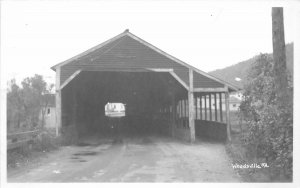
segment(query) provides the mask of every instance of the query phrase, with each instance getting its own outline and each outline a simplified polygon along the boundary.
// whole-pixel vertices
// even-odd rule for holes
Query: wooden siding
[[[199,138],[210,139],[225,142],[227,138],[227,133],[226,131],[227,127],[225,123],[216,122],[203,120],[196,120],[195,123],[195,128],[196,136]]]
[[[194,71],[194,88],[224,88],[225,86],[225,85],[212,79],[205,76]]]
[[[76,71],[80,69],[84,71],[84,70],[95,71],[105,69],[133,69],[152,68],[156,68],[173,69],[176,74],[189,86],[189,71],[188,67],[184,66],[165,56],[159,53],[128,35],[124,35],[124,36],[105,45],[104,46],[76,59],[69,63],[61,67],[61,84]],[[194,87],[209,88],[224,87],[224,84],[218,82],[201,74],[194,72]]]

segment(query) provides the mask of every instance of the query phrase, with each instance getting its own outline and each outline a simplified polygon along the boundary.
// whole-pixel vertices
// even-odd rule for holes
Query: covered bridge
[[[153,132],[170,136],[193,142],[196,137],[212,137],[216,139],[230,139],[229,104],[229,93],[238,90],[238,88],[212,76],[170,55],[126,30],[124,32],[80,54],[52,67],[56,72],[56,110],[57,114],[56,125],[56,135],[62,134],[69,139],[79,138],[91,134],[108,134],[107,119],[104,106],[108,103],[119,102],[126,104],[126,116],[121,119],[121,131],[128,133],[133,132],[140,134],[149,134]],[[226,108],[222,107],[223,100]]]

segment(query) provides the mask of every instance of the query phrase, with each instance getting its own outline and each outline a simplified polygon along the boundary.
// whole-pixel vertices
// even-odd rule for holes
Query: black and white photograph
[[[297,99],[299,93],[296,86],[299,79],[299,50],[300,1],[251,1],[140,0],[52,0],[2,0],[1,5],[1,65],[1,187],[28,186],[112,186],[127,186],[132,183],[137,186],[152,186],[159,182],[159,186],[187,185],[202,186],[210,185],[221,186],[272,186],[299,187],[299,166],[297,162],[299,141],[297,123]]]

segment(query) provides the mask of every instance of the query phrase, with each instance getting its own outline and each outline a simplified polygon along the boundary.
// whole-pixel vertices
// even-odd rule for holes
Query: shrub
[[[249,82],[245,86],[244,97],[240,107],[241,119],[246,122],[246,131],[243,132],[243,136],[244,144],[247,150],[248,157],[254,159],[255,162],[266,162],[270,166],[269,173],[271,180],[286,181],[292,181],[293,168],[292,164],[293,160],[293,98],[292,90],[293,88],[291,84],[288,87],[288,94],[285,102],[279,101],[278,93],[276,91],[276,86],[273,60],[269,55],[261,54],[250,71],[248,78]]]
[[[60,137],[56,137],[54,132],[50,130],[44,129],[42,129],[40,133],[37,137],[33,144],[33,149],[37,151],[49,151],[55,149],[57,149],[61,144],[61,139]]]

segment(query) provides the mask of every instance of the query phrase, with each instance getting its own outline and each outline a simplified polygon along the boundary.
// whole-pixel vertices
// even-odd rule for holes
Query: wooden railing
[[[17,148],[24,146],[25,146],[31,143],[36,139],[39,132],[38,130],[33,130],[35,131],[29,131],[17,133],[8,134],[7,137],[7,150],[9,150]]]

